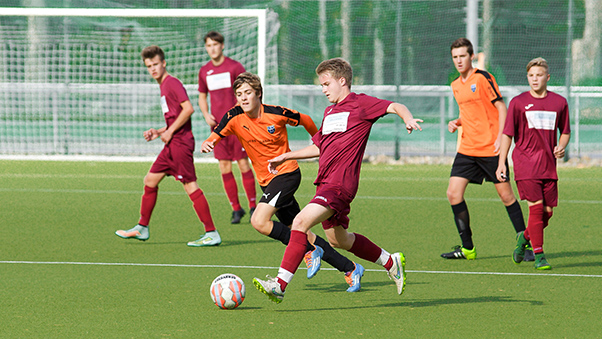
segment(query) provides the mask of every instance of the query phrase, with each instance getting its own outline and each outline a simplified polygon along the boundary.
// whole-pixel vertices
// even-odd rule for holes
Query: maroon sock
[[[303,259],[306,251],[307,238],[307,234],[303,232],[294,230],[291,233],[289,243],[286,248],[284,254],[280,267],[285,270],[295,275],[295,273]],[[283,291],[287,287],[287,282],[279,278],[279,282]]]
[[[197,215],[204,226],[206,232],[215,231],[215,228],[210,211],[209,205],[205,196],[202,190],[198,189],[188,196],[193,203],[193,207]]]
[[[553,214],[553,211],[548,211],[550,212],[544,211],[544,213],[543,218],[544,216],[543,223],[543,228],[546,228],[548,225],[548,223],[551,218]]]
[[[529,207],[528,227],[527,228],[534,253],[539,253],[543,252],[543,238],[544,212],[544,208],[543,204],[537,204]]]
[[[254,175],[252,170],[249,170],[249,171],[242,173],[242,178],[243,186],[247,196],[247,198],[249,202],[249,208],[255,208],[256,206],[256,187]]]
[[[362,235],[354,232],[355,240],[349,252],[353,253],[358,257],[366,260],[372,262],[376,262],[379,258],[382,252],[381,248]]]
[[[238,193],[238,188],[233,173],[229,172],[230,173],[222,174],[222,178],[225,191],[233,210],[242,210],[241,206],[239,202]]]
[[[140,212],[140,218],[138,224],[145,226],[148,226],[150,221],[151,216],[157,200],[158,187],[151,188],[145,185],[144,188],[144,192],[142,196]]]

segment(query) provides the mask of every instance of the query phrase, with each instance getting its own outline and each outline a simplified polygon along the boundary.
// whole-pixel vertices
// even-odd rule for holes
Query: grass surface
[[[150,163],[0,161],[0,313],[2,338],[75,338],[246,337],[253,338],[286,337],[296,338],[371,337],[600,337],[600,309],[602,274],[602,168],[559,168],[560,203],[545,233],[545,249],[553,271],[537,272],[530,263],[515,265],[510,258],[516,240],[509,219],[491,184],[469,186],[466,196],[479,257],[475,261],[445,260],[438,256],[460,242],[445,194],[450,167],[446,166],[393,166],[364,164],[359,192],[350,215],[352,231],[364,234],[390,252],[403,251],[407,259],[408,283],[404,295],[397,296],[394,285],[379,266],[346,254],[367,268],[360,293],[347,293],[343,275],[324,263],[322,271],[310,281],[305,278],[306,271],[301,268],[289,287],[283,304],[273,304],[252,286],[252,278],[276,274],[285,246],[254,231],[246,215],[241,225],[229,225],[231,210],[223,192],[217,164],[197,164],[198,182],[206,194],[223,241],[220,247],[188,248],[185,242],[197,239],[203,231],[180,184],[168,177],[160,186],[158,202],[151,223],[150,241],[123,240],[114,235],[115,230],[129,228],[137,222],[143,178]],[[247,298],[236,310],[219,310],[210,300],[209,285],[217,275],[229,272],[239,275],[246,282]],[[311,199],[317,167],[315,163],[302,163],[303,180],[297,198],[302,206]],[[316,233],[324,235],[320,227],[315,228]]]

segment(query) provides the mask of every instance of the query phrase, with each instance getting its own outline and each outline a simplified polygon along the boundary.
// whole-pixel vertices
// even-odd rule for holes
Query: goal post
[[[182,81],[194,106],[198,100],[198,73],[201,66],[210,60],[204,49],[204,35],[211,30],[219,31],[225,38],[225,54],[242,63],[247,70],[259,75],[264,83],[269,83],[278,72],[276,66],[265,67],[267,63],[272,64],[276,58],[273,54],[276,50],[268,40],[268,24],[273,31],[279,26],[268,20],[268,9],[124,9],[68,8],[0,8],[0,103],[0,154],[123,155],[143,156],[156,154],[161,146],[158,142],[147,143],[141,136],[144,130],[164,124],[158,100],[158,86],[148,74],[140,57],[140,50],[149,45],[158,45],[165,51],[168,71]],[[199,141],[211,132],[200,114],[194,114],[193,131]]]

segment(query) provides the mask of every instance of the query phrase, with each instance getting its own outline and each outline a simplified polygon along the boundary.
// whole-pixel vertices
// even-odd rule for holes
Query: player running
[[[173,176],[176,180],[181,181],[186,192],[193,203],[194,209],[205,229],[205,235],[195,242],[202,246],[212,246],[221,244],[221,238],[214,225],[207,200],[197,183],[193,155],[195,144],[190,117],[194,111],[185,89],[180,81],[166,72],[166,62],[163,50],[157,46],[150,46],[143,49],[141,55],[150,75],[159,83],[161,94],[161,106],[167,126],[157,130],[152,128],[144,132],[144,137],[148,142],[159,137],[166,144],[151,167],[144,179],[144,192],[142,198],[139,223],[129,230],[117,230],[115,234],[122,238],[131,238],[144,241],[149,239],[149,222],[156,203],[159,183],[167,176]]]
[[[302,125],[311,136],[316,135],[317,129],[310,116],[284,107],[262,104],[263,91],[259,76],[246,72],[238,76],[233,85],[238,105],[227,112],[208,139],[203,142],[200,150],[205,153],[213,151],[216,143],[220,142],[226,136],[235,135],[244,146],[250,158],[263,194],[251,219],[252,226],[259,232],[288,245],[291,234],[290,226],[300,209],[294,195],[300,184],[301,174],[297,161],[290,161],[279,166],[277,175],[268,171],[268,160],[276,156],[290,151],[286,125],[296,126]],[[345,274],[345,279],[349,285],[348,292],[355,292],[360,290],[364,268],[359,264],[355,264],[334,250],[328,242],[310,232],[304,244],[305,260],[308,268],[307,277],[311,278],[318,272],[322,259]],[[277,216],[279,221],[271,221],[273,215]]]
[[[414,118],[405,105],[365,95],[351,92],[352,74],[351,65],[341,57],[321,62],[316,71],[324,94],[333,105],[326,108],[321,128],[312,138],[314,144],[298,151],[288,152],[270,160],[270,170],[276,174],[287,161],[319,157],[318,178],[314,181],[317,186],[315,196],[294,219],[289,243],[285,251],[277,277],[265,280],[254,278],[254,286],[276,303],[282,302],[286,287],[291,281],[303,258],[310,229],[321,222],[329,241],[333,246],[344,249],[363,259],[383,266],[391,279],[395,281],[398,294],[402,294],[405,287],[405,256],[401,253],[391,254],[375,244],[363,235],[348,232],[350,205],[358,190],[361,164],[371,128],[376,121],[388,113],[393,113],[403,118],[408,133],[421,128],[418,123],[423,121]]]

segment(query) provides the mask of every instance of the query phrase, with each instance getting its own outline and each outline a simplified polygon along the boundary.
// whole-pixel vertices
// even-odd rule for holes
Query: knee
[[[448,201],[453,205],[460,203],[463,199],[462,194],[461,194],[455,190],[448,188],[446,193],[447,195]]]
[[[269,235],[271,230],[269,226],[270,222],[269,220],[265,220],[253,214],[251,218],[251,223],[254,228],[260,233],[264,235]]]

